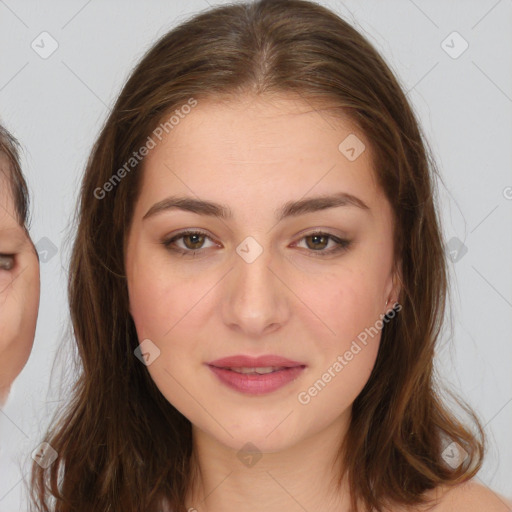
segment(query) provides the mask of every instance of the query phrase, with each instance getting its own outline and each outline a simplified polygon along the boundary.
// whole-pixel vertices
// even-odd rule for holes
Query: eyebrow
[[[366,203],[357,197],[351,194],[341,192],[333,195],[324,195],[285,203],[281,208],[275,211],[276,220],[280,221],[288,217],[293,217],[337,207],[346,206],[356,207],[369,212],[370,208]],[[144,216],[143,220],[154,216],[163,212],[175,209],[191,212],[200,215],[215,217],[222,219],[228,220],[233,218],[233,213],[231,209],[224,205],[210,201],[198,199],[190,197],[171,196],[153,205]]]

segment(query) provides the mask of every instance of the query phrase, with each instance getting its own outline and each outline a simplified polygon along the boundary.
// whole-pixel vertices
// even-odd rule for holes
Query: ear
[[[403,288],[402,269],[402,260],[395,262],[394,268],[392,274],[391,282],[389,288],[387,296],[386,296],[388,301],[391,306],[397,302],[401,302],[400,301],[401,292]]]

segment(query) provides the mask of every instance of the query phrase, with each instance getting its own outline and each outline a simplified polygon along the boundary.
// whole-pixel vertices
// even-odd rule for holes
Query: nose
[[[269,251],[263,251],[253,262],[237,254],[234,259],[234,266],[225,278],[223,294],[225,298],[222,307],[223,321],[229,328],[254,339],[259,338],[282,328],[288,321],[290,315],[289,300],[290,293],[284,282],[284,276],[279,276],[279,270],[273,267]]]

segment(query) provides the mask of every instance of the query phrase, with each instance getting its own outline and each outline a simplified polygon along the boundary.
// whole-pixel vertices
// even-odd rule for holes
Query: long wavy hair
[[[331,114],[350,117],[371,143],[375,176],[393,209],[395,264],[401,263],[400,313],[383,327],[377,360],[367,384],[353,403],[350,428],[339,448],[339,485],[344,474],[350,481],[352,509],[381,510],[385,503],[420,504],[426,491],[442,484],[451,485],[470,479],[480,468],[484,451],[484,433],[476,415],[459,399],[462,409],[469,414],[470,428],[441,399],[433,363],[435,347],[444,324],[448,271],[438,211],[435,178],[439,173],[414,113],[398,81],[374,47],[346,21],[320,5],[305,0],[264,0],[214,7],[187,20],[160,38],[134,68],[104,125],[87,162],[78,205],[76,234],[70,263],[69,296],[71,318],[81,369],[68,404],[47,432],[46,440],[59,456],[46,470],[34,462],[32,474],[32,497],[36,510],[63,512],[118,512],[152,510],[165,502],[174,511],[185,512],[185,497],[191,483],[192,432],[191,423],[162,396],[146,369],[133,354],[139,342],[129,307],[123,252],[145,161],[130,161],[164,119],[191,101],[230,99],[243,94],[298,94],[313,106],[329,105]],[[443,461],[442,450],[453,441],[469,455],[455,470]]]

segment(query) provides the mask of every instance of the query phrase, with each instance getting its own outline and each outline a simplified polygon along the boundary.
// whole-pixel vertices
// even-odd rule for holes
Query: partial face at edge
[[[358,335],[373,327],[399,295],[393,277],[393,226],[391,206],[373,178],[368,141],[358,132],[367,149],[352,162],[337,148],[355,128],[347,122],[327,120],[305,103],[290,97],[269,99],[245,97],[230,103],[199,102],[146,157],[142,184],[126,246],[125,257],[130,307],[140,342],[149,338],[150,375],[164,396],[200,430],[225,445],[237,450],[249,440],[263,452],[281,450],[346,420],[352,403],[368,380],[377,355],[381,331],[362,344]],[[292,380],[277,390],[257,395],[238,392],[222,382],[206,363],[239,354],[253,356],[274,354],[302,363],[306,367]],[[367,204],[368,209],[347,205],[276,219],[276,214],[286,203],[337,193],[351,194]],[[173,195],[221,203],[231,210],[232,218],[219,218],[174,208],[152,208]],[[182,235],[185,230],[199,231],[200,235]],[[307,391],[320,379],[316,393]],[[327,233],[330,237],[314,236],[317,232]],[[340,245],[339,240],[349,240],[349,246]]]
[[[33,345],[39,304],[40,285],[39,264],[36,252],[23,227],[18,223],[10,186],[4,173],[0,171],[0,406],[5,403],[12,383],[26,364]],[[0,154],[0,166],[5,164]]]

